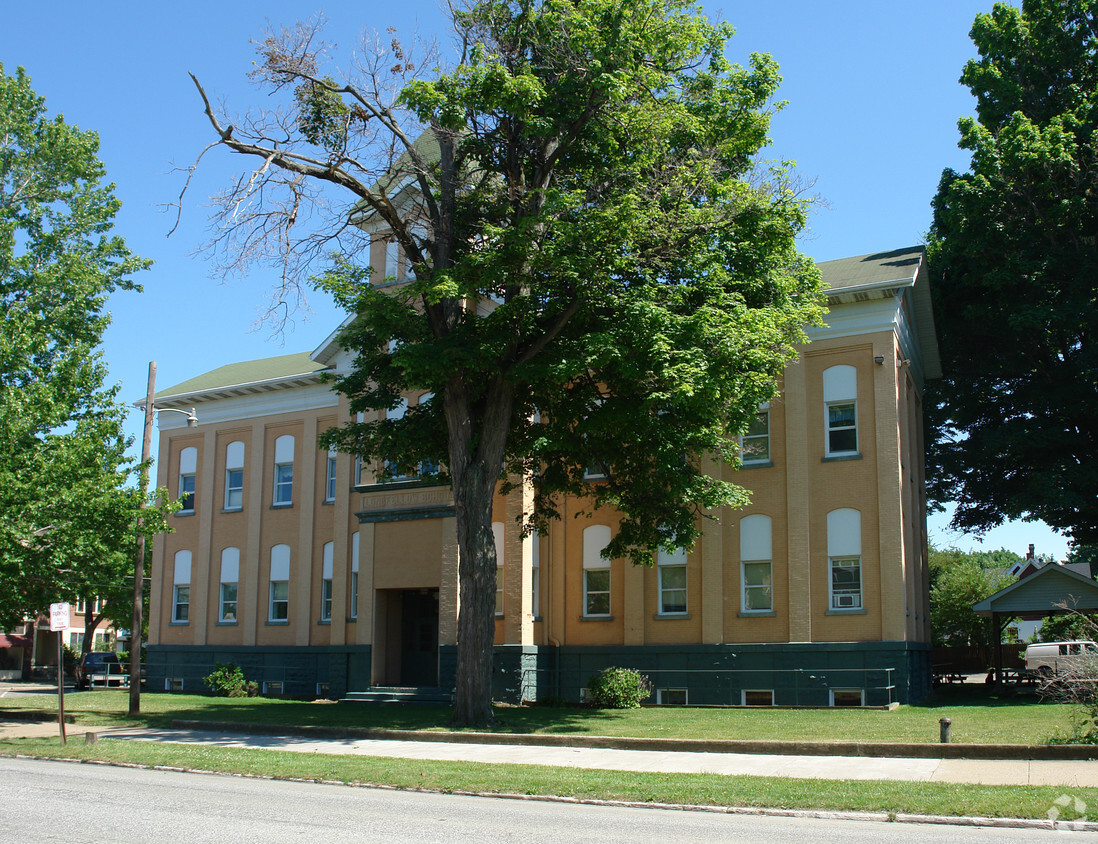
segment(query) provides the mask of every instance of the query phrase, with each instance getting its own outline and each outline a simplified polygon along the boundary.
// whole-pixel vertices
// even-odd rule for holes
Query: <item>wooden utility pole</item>
[[[141,658],[145,553],[144,518],[139,514],[136,528],[137,540],[135,561],[129,675],[130,673],[129,716],[140,714]],[[147,390],[139,486],[140,494],[139,509],[146,509],[154,409],[156,362],[152,360],[149,364]]]

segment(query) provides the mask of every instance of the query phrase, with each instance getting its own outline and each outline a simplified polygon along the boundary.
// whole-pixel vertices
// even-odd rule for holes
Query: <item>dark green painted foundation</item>
[[[861,690],[865,706],[918,702],[931,691],[931,653],[928,645],[899,642],[848,643],[607,646],[496,646],[493,669],[493,698],[508,702],[558,700],[579,702],[591,676],[609,666],[633,668],[648,676],[654,688],[652,703],[660,690],[685,690],[690,705],[742,705],[745,691],[772,691],[774,706],[830,706],[834,690]],[[206,691],[202,678],[219,662],[240,664],[247,679],[263,684],[281,683],[282,694],[290,696],[319,696],[337,699],[349,692],[369,689],[370,646],[296,647],[231,647],[151,646],[148,651],[147,680],[150,691],[170,688],[172,680],[182,680],[182,691]],[[456,676],[456,647],[439,647],[439,687],[454,689]]]

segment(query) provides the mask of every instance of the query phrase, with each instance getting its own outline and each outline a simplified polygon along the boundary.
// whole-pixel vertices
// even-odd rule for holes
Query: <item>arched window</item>
[[[219,623],[232,624],[237,623],[240,549],[233,547],[223,549],[221,557],[219,606]]]
[[[192,557],[192,552],[188,550],[179,550],[174,557],[173,586],[173,600],[172,623],[185,624],[189,622],[189,605]]]
[[[584,529],[582,536],[583,542],[584,595],[583,602],[583,615],[590,617],[606,617],[610,616],[611,596],[610,560],[603,558],[601,554],[611,540],[611,529],[606,525],[593,525]]]
[[[290,566],[290,545],[280,544],[271,548],[269,603],[269,612],[268,621],[275,623],[288,623],[289,584]]]
[[[741,609],[743,613],[763,612],[768,613],[773,611],[772,543],[772,521],[770,517],[762,514],[755,514],[743,518],[740,523],[740,546],[741,568]]]
[[[857,371],[852,365],[838,365],[826,369],[823,374],[823,386],[826,420],[826,456],[854,455],[858,453],[857,406]]]
[[[657,554],[657,570],[659,601],[659,615],[683,615],[687,613],[687,551],[680,547],[671,552],[660,549]]]
[[[859,511],[847,507],[830,511],[827,516],[827,534],[829,577],[829,606],[832,611],[861,610],[863,606],[861,567],[861,520]]]

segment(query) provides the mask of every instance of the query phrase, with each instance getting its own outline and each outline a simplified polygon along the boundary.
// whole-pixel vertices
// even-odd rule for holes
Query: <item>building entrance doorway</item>
[[[436,588],[416,590],[401,590],[401,636],[400,685],[414,687],[436,686],[438,682],[438,648],[439,592]]]

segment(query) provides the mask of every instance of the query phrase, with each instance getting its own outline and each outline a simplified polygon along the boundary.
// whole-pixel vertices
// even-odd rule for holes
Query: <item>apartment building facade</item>
[[[784,371],[782,389],[743,438],[744,468],[704,466],[753,491],[749,507],[708,514],[695,548],[657,555],[649,568],[600,557],[616,526],[612,512],[578,516],[583,502],[569,502],[546,536],[522,537],[517,522],[530,497],[521,487],[494,500],[494,528],[499,560],[495,668],[497,698],[579,700],[590,674],[611,664],[638,668],[652,678],[655,702],[748,705],[876,705],[917,700],[930,690],[930,656],[922,397],[925,380],[940,376],[925,257],[915,248],[821,263],[831,313]],[[215,663],[234,662],[269,692],[336,697],[378,686],[453,687],[456,665],[458,589],[456,527],[450,490],[411,479],[381,484],[369,465],[319,447],[319,435],[349,418],[347,401],[331,390],[323,375],[351,365],[333,333],[316,351],[226,366],[157,393],[156,407],[196,408],[200,425],[188,429],[178,413],[161,417],[157,484],[178,492],[185,505],[173,518],[174,533],[158,537],[154,546],[148,665],[149,688],[196,690]],[[408,406],[427,398],[409,394]]]

